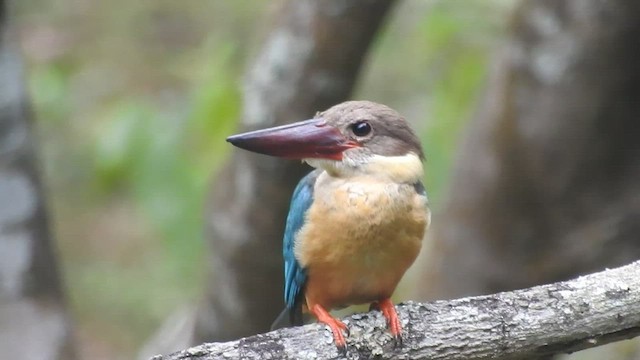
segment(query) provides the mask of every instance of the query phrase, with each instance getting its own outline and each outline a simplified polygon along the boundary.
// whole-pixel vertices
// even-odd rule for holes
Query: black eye
[[[363,137],[367,135],[371,132],[372,128],[371,126],[368,122],[364,121],[360,121],[352,125],[352,130],[353,134],[359,137]]]

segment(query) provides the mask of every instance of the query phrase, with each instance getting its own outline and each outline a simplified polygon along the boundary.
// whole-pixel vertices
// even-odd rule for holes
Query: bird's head
[[[362,175],[370,175],[390,178],[395,181],[413,182],[422,177],[422,169],[423,151],[419,140],[405,119],[394,110],[384,105],[367,101],[349,101],[337,105],[316,115],[314,119],[232,136],[226,139],[234,145],[247,150],[263,154],[293,159],[300,159],[317,168],[321,168],[335,176],[344,177]]]

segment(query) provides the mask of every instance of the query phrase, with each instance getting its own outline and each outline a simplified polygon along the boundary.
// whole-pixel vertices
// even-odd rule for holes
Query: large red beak
[[[341,160],[343,151],[360,145],[356,142],[347,138],[336,128],[327,124],[321,119],[314,119],[286,125],[229,136],[226,140],[236,146],[250,151],[268,155],[293,159],[317,158],[337,160]]]

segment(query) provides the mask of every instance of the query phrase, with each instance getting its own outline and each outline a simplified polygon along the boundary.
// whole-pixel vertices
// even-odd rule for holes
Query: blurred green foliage
[[[241,109],[241,79],[253,52],[267,33],[266,18],[279,16],[272,3],[251,1],[128,1],[26,0],[18,3],[18,24],[28,64],[29,83],[38,121],[43,163],[50,194],[53,218],[73,309],[80,324],[82,352],[88,358],[129,358],[169,313],[182,303],[195,301],[203,285],[203,210],[210,181],[231,150],[223,139],[234,131]],[[380,101],[400,110],[413,122],[423,138],[427,155],[427,184],[433,205],[437,208],[447,182],[452,153],[484,79],[487,61],[500,37],[511,0],[415,0],[402,3],[375,44],[370,61],[355,97]]]
[[[432,107],[429,116],[432,120],[430,126],[423,131],[426,151],[429,155],[429,169],[427,181],[431,186],[432,200],[437,205],[448,179],[449,169],[452,159],[452,151],[455,147],[460,131],[467,120],[486,72],[488,56],[485,39],[476,39],[477,25],[486,26],[491,24],[473,24],[471,14],[451,11],[451,4],[443,2],[440,8],[428,14],[420,30],[429,46],[425,51],[426,57],[431,57],[433,62],[441,70],[433,77],[434,85],[430,95]],[[484,31],[497,34],[496,28],[487,27]],[[491,9],[482,7],[475,16]]]

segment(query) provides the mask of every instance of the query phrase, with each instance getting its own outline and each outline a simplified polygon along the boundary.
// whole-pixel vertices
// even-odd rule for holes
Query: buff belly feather
[[[297,233],[295,248],[296,257],[302,266],[307,269],[308,279],[305,292],[307,307],[317,304],[329,309],[370,302],[390,297],[401,278],[418,255],[425,231],[429,224],[430,216],[425,197],[417,193],[412,185],[387,182],[366,178],[348,182],[328,176],[320,176],[317,181],[314,194],[315,202],[308,212],[306,225]]]

